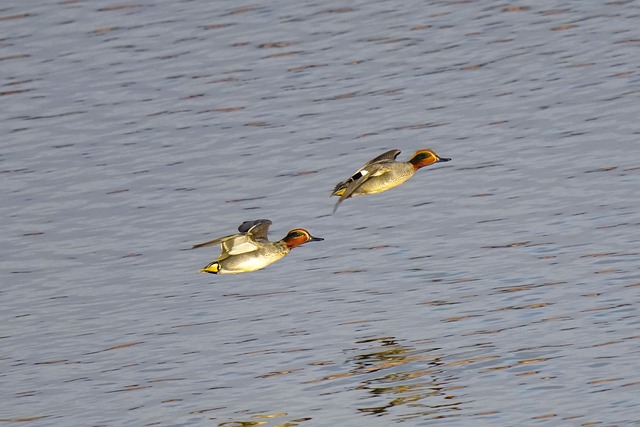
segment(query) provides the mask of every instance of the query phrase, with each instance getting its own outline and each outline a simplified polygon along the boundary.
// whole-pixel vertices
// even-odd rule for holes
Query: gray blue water
[[[0,5],[0,239],[0,424],[27,426],[355,426],[640,426],[640,261],[640,123],[640,4],[636,1],[350,1],[298,2],[150,1],[13,1]],[[235,232],[241,221],[271,218],[271,239],[280,239],[292,228],[303,227],[326,241],[307,244],[264,270],[234,277],[196,273],[219,254],[217,248],[188,250],[192,244]],[[333,216],[332,187],[374,156],[397,147],[403,160],[422,147],[454,160],[423,169],[402,186],[381,194],[347,200]]]

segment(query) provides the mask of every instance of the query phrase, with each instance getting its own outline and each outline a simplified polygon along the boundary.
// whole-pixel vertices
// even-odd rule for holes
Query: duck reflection
[[[303,422],[311,420],[311,418],[290,419],[286,421],[276,419],[288,416],[288,413],[275,413],[271,414],[257,414],[250,416],[253,418],[258,420],[232,421],[219,423],[217,427],[251,427],[264,426],[271,423],[263,420],[274,420],[275,422],[284,421],[277,425],[273,425],[273,427],[293,427],[298,426]]]
[[[427,415],[438,414],[439,418],[446,417],[448,412],[459,412],[461,403],[452,392],[458,388],[447,384],[455,378],[445,376],[441,355],[436,353],[436,348],[418,349],[414,347],[401,344],[395,337],[377,337],[356,342],[368,346],[347,361],[355,365],[351,372],[357,376],[364,376],[355,388],[367,391],[372,399],[379,400],[379,404],[356,408],[360,412],[379,416],[387,414],[391,409],[403,406],[417,409],[417,411],[400,411],[405,414],[400,418],[407,419]]]

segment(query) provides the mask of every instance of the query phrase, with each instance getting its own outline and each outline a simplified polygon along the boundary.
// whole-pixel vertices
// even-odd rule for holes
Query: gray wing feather
[[[249,238],[256,239],[267,239],[268,228],[273,222],[267,219],[260,219],[256,220],[243,222],[237,229],[241,233],[222,237],[216,239],[201,243],[192,246],[192,249],[211,246],[221,243],[226,250],[230,250],[233,245],[233,242],[227,246],[223,244],[229,240],[234,239],[244,234],[250,234]]]
[[[381,162],[390,161],[394,161],[401,152],[401,150],[397,149],[393,149],[378,156],[367,163],[364,167],[365,168],[370,165]]]
[[[238,227],[238,231],[242,233],[247,232],[253,227],[256,225],[261,224],[268,224],[267,227],[273,223],[270,220],[266,219],[257,219],[259,220],[245,221]]]
[[[192,246],[192,249],[196,249],[198,248],[212,246],[217,244],[221,244],[230,239],[239,236],[236,234],[232,235],[222,237],[209,241],[197,244]]]
[[[268,240],[268,230],[273,221],[267,220],[257,220],[261,221],[251,227],[246,233],[251,236],[254,240]]]

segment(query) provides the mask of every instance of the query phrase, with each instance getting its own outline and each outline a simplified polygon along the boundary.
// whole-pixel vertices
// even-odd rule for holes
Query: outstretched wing
[[[267,231],[272,222],[267,219],[257,219],[259,220],[245,221],[238,228],[239,234],[235,234],[218,238],[205,242],[197,244],[192,246],[193,249],[221,244],[223,251],[227,251],[233,255],[232,251],[248,249],[246,252],[257,249],[257,245],[250,243],[252,239],[267,239]]]
[[[222,256],[229,255],[236,255],[257,250],[259,247],[252,235],[245,233],[241,233],[223,237],[199,244],[193,245],[192,249],[216,245],[217,244],[221,245]]]
[[[212,246],[217,244],[221,244],[228,240],[238,236],[241,236],[237,234],[233,234],[235,235],[231,235],[218,238],[205,242],[197,244],[192,246],[192,249],[196,249],[198,248]]]

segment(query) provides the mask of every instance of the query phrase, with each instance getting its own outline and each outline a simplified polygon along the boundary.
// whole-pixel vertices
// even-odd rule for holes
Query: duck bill
[[[438,160],[437,158],[436,163],[443,162],[447,162],[451,160],[451,158],[444,158],[438,157]]]
[[[322,241],[325,239],[323,238],[318,237],[310,236],[310,240],[309,240],[310,242],[315,241]]]

